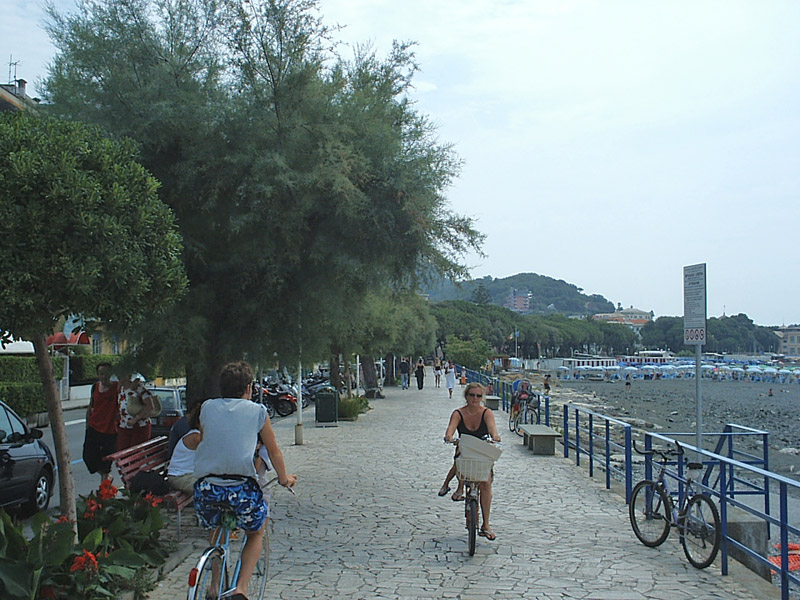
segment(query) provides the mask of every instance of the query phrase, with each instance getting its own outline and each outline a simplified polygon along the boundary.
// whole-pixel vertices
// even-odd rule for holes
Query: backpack
[[[144,494],[151,493],[157,495],[164,495],[170,492],[170,487],[166,478],[156,471],[138,471],[131,480],[129,487],[130,493],[140,493]]]

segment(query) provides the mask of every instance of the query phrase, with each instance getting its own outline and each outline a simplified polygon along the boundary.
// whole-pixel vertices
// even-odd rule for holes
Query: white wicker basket
[[[465,458],[460,456],[455,459],[456,468],[459,478],[471,481],[476,481],[480,482],[489,480],[494,461],[482,459]]]

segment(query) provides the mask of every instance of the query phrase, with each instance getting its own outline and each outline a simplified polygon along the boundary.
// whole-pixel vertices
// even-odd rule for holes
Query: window
[[[95,333],[92,337],[91,346],[92,344],[92,354],[102,354],[101,338],[99,333]]]

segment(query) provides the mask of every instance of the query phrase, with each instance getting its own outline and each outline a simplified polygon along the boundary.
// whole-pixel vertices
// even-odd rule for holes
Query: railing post
[[[569,405],[565,404],[563,407],[563,452],[565,458],[569,458],[569,420],[568,415],[569,409]]]
[[[645,455],[645,479],[649,480],[653,480],[652,469],[652,455]],[[645,433],[645,450],[648,451],[652,449],[652,439],[649,434]]]
[[[786,482],[782,481],[779,483],[780,495],[779,501],[780,505],[780,533],[781,555],[781,568],[780,572],[781,582],[781,590],[782,600],[789,600],[789,583],[788,575],[789,571],[788,554],[788,533],[787,524],[788,518],[787,487]]]
[[[576,462],[576,466],[580,466],[581,451],[580,446],[580,409],[576,407],[575,414],[575,440]]]
[[[626,471],[625,475],[626,483],[626,503],[629,503],[632,490],[633,465],[632,464],[632,427],[627,423],[624,428],[625,432],[625,457]]]
[[[727,534],[727,478],[728,474],[725,465],[720,465],[720,510],[721,532],[721,571],[722,575],[728,575],[728,557]]]
[[[550,400],[549,395],[545,395],[545,425],[549,427],[550,425]]]
[[[605,418],[604,434],[605,454],[605,461],[606,489],[610,489],[610,424],[609,419]],[[626,504],[627,502],[627,493],[626,495]]]
[[[589,415],[588,432],[589,430],[588,437],[589,471],[589,476],[593,478],[594,456],[594,448],[593,419],[593,415],[591,412]]]

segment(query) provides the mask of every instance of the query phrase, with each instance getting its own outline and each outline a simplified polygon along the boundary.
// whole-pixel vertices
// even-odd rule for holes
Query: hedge
[[[42,383],[24,383],[0,382],[0,397],[20,416],[24,419],[29,415],[47,411]]]
[[[35,357],[33,356],[0,356],[0,382],[35,383],[40,383],[41,379]],[[59,356],[51,358],[56,379],[61,379],[63,375],[64,365],[64,357]]]

